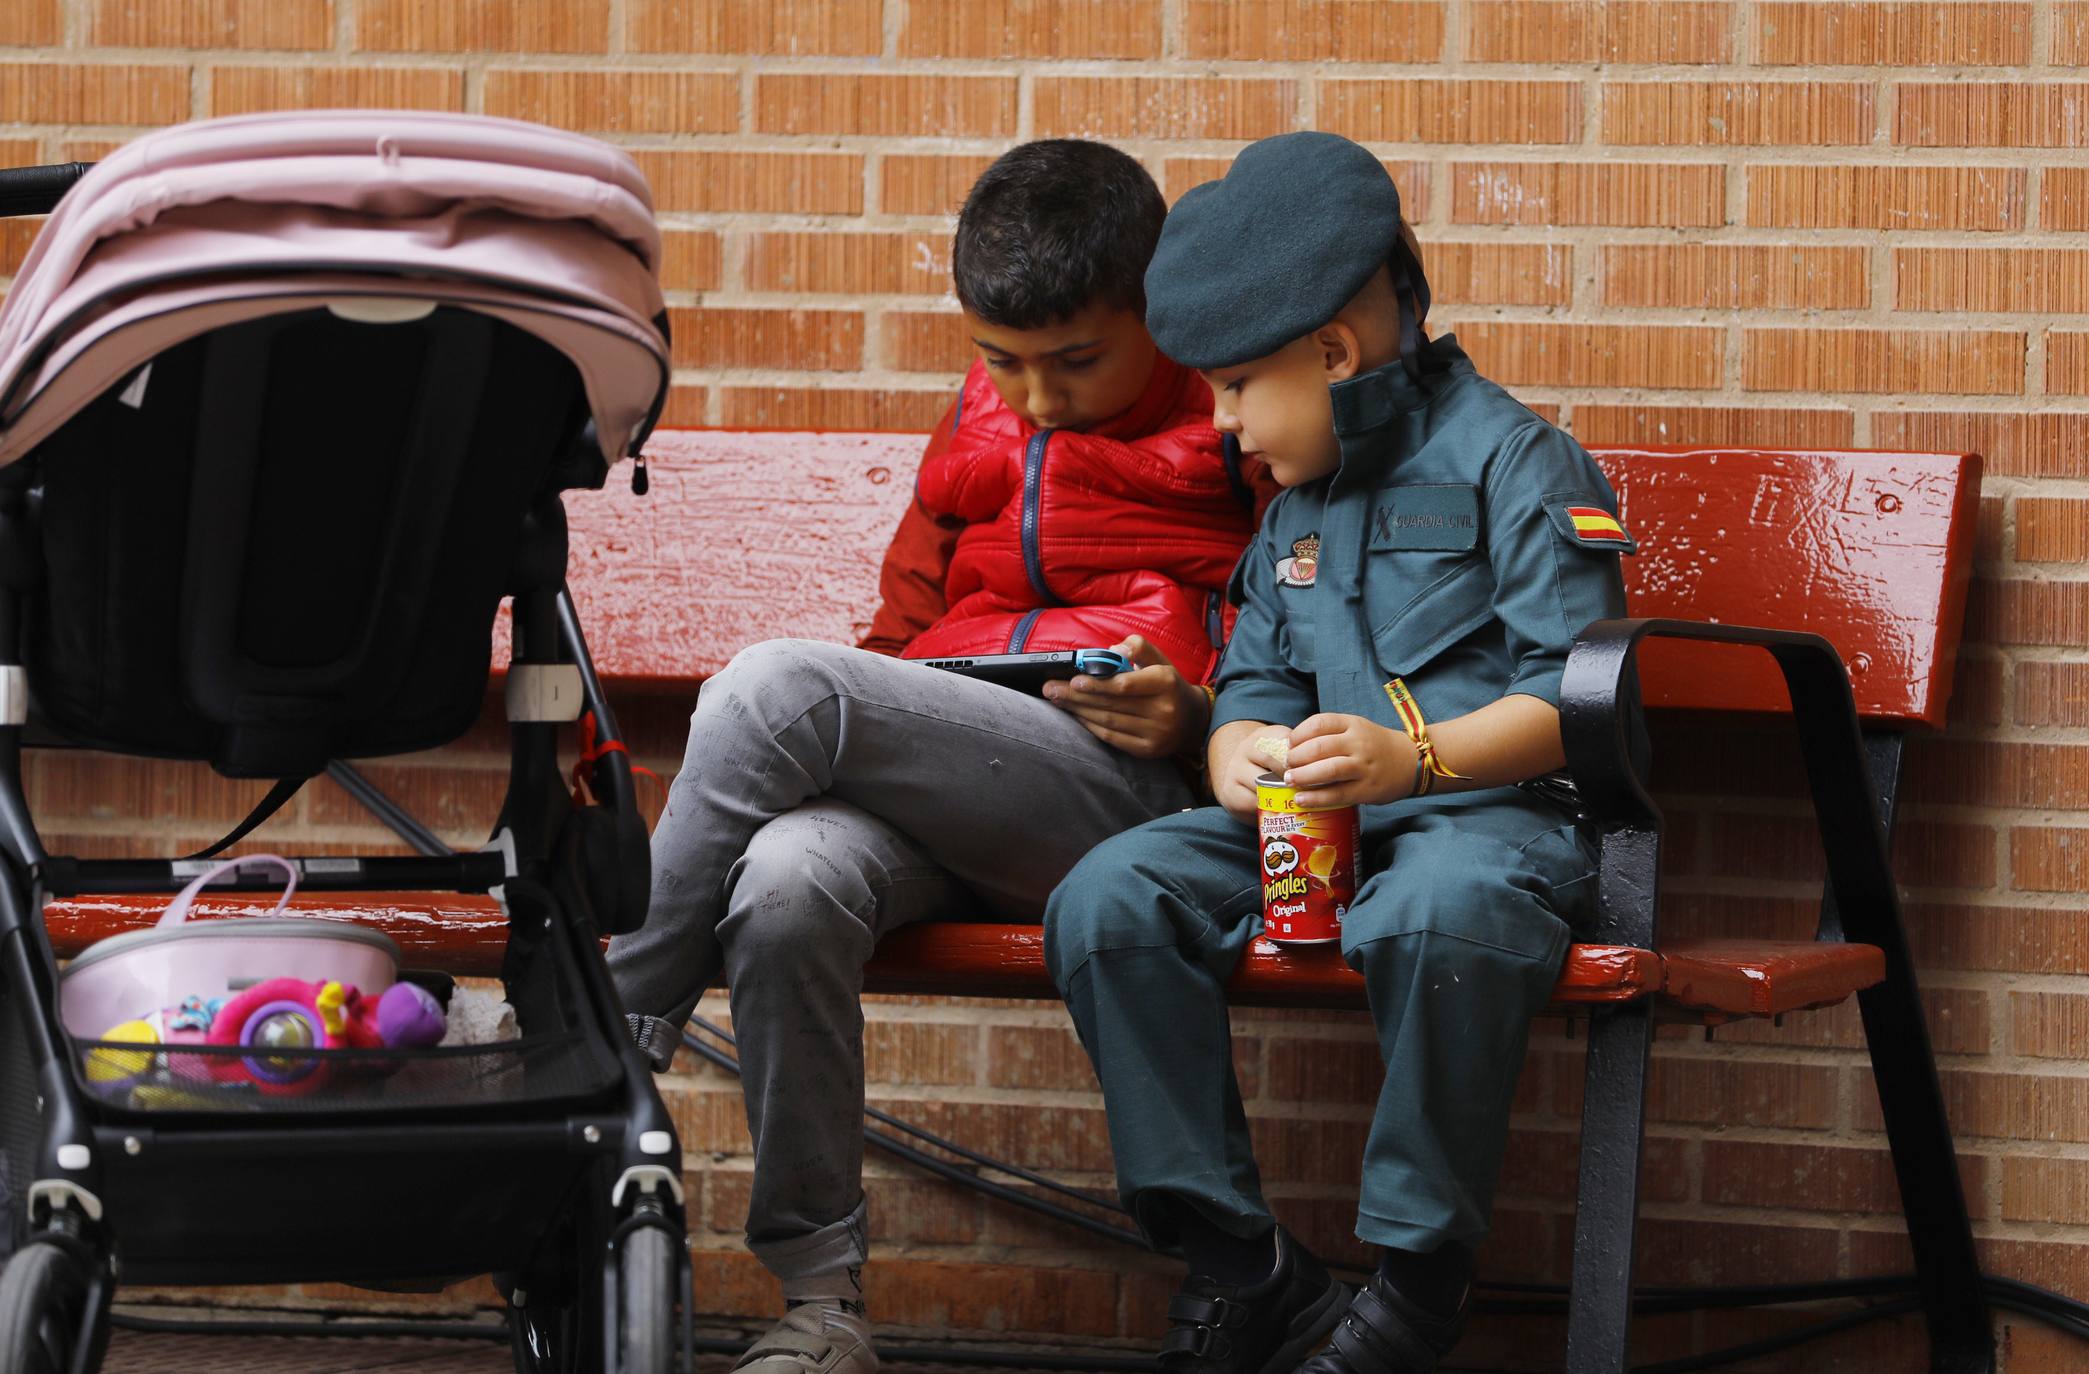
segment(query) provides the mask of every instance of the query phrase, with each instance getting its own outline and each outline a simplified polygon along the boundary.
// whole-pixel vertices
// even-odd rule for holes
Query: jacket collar
[[[1417,381],[1398,360],[1330,387],[1334,430],[1338,439],[1346,439],[1387,426],[1395,417],[1426,407],[1448,387],[1474,372],[1472,365],[1453,335],[1447,334],[1426,342],[1421,350],[1422,375]]]

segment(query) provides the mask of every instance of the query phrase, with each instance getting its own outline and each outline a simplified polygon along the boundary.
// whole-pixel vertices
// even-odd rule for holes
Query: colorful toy
[[[213,1020],[205,1040],[210,1044],[289,1052],[209,1059],[208,1073],[220,1082],[251,1081],[263,1094],[289,1096],[313,1093],[333,1078],[332,1069],[347,1068],[297,1051],[425,1047],[440,1042],[446,1023],[440,1007],[426,990],[409,983],[394,984],[378,998],[367,998],[354,988],[335,981],[314,982],[282,977],[260,983],[232,997]],[[396,1066],[371,1060],[368,1069],[380,1071]]]
[[[396,1061],[377,1059],[340,1063],[297,1052],[333,1049],[419,1048],[440,1043],[448,1027],[444,1010],[433,994],[413,983],[395,983],[374,999],[341,982],[276,978],[259,983],[228,998],[186,998],[180,1005],[114,1026],[98,1039],[140,1044],[136,1051],[103,1047],[88,1051],[85,1067],[89,1081],[113,1086],[135,1084],[162,1066],[173,1076],[222,1083],[250,1083],[265,1095],[306,1095],[326,1085],[337,1072],[382,1074],[397,1067]],[[178,1054],[183,1044],[244,1047],[280,1053],[234,1056]]]

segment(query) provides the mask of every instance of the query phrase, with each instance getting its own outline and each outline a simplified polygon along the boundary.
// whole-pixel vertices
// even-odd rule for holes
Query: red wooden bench
[[[1643,1106],[1652,1026],[1657,1018],[1710,1024],[1827,1006],[1859,994],[1940,1368],[1988,1368],[1992,1345],[1965,1206],[1885,855],[1904,733],[1941,727],[1950,692],[1973,540],[1980,461],[1966,455],[1663,449],[1597,450],[1643,552],[1625,562],[1628,603],[1637,619],[1592,626],[1570,661],[1562,710],[1570,763],[1603,836],[1601,919],[1567,958],[1552,1009],[1591,1014],[1568,1365],[1577,1374],[1624,1368]],[[600,675],[613,686],[688,693],[743,645],[779,635],[853,641],[868,624],[882,549],[910,492],[921,436],[676,431],[654,436],[648,499],[617,487],[571,500],[570,582]],[[1664,710],[1792,714],[1802,741],[1830,872],[1816,941],[1656,940],[1660,818],[1635,765],[1641,705]],[[956,922],[904,928],[883,942],[867,973],[871,991],[1004,997],[1053,997],[1038,927]],[[386,929],[415,963],[462,973],[496,973],[506,926],[486,898],[333,894],[299,900],[304,909]],[[1362,1008],[1363,984],[1331,948],[1290,950],[1257,941],[1229,988],[1243,1005]],[[53,901],[46,922],[61,955],[149,920],[158,908],[136,897]],[[199,904],[198,914],[246,908],[227,899]]]

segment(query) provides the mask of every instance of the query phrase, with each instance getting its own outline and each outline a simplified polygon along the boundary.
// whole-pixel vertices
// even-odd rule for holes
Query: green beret
[[[1145,277],[1148,329],[1162,352],[1187,367],[1214,370],[1265,356],[1332,320],[1393,254],[1402,216],[1397,188],[1377,157],[1348,138],[1306,130],[1268,138],[1243,149],[1223,179],[1197,186],[1185,194],[1167,217]]]

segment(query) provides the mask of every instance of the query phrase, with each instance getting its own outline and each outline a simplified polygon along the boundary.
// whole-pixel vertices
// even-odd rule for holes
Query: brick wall
[[[1294,127],[1326,127],[1372,143],[1395,173],[1428,252],[1440,307],[1484,368],[1587,439],[1976,448],[1989,459],[1979,566],[1954,727],[1911,751],[1900,869],[1985,1255],[1996,1270],[2089,1296],[2089,744],[2089,165],[2089,3],[1608,3],[1459,0],[10,0],[0,6],[0,164],[94,156],[144,128],[197,116],[300,105],[397,104],[523,115],[602,134],[637,151],[664,211],[679,369],[671,421],[722,425],[925,428],[966,359],[945,291],[949,214],[979,166],[1020,137],[1092,134],[1133,149],[1172,195],[1219,172],[1243,141]],[[1662,1044],[1641,1242],[1649,1274],[1670,1280],[1776,1279],[1905,1268],[1892,1187],[1854,1016],[1847,1011]],[[1124,1336],[1151,1330],[1165,1274],[930,1182],[877,1165],[871,1189],[886,1250],[871,1279],[881,1316],[920,1326]],[[1051,1006],[885,1001],[870,1007],[873,1095],[885,1105],[1027,1164],[1100,1185],[1108,1160],[1094,1088],[1061,1014]],[[1673,809],[1671,931],[1806,930],[1819,867],[1793,806],[1789,759],[1672,730],[1662,743],[1666,796]],[[1375,1058],[1353,1017],[1243,1014],[1238,1049],[1274,1198],[1313,1243],[1341,1255]],[[35,769],[35,800],[58,839],[106,852],[167,852],[213,836],[245,809],[250,789],[166,765],[76,759]],[[1578,1042],[1544,1024],[1527,1067],[1490,1274],[1558,1279],[1570,1231]],[[734,1243],[746,1186],[744,1126],[729,1082],[693,1072],[671,1082],[691,1150],[706,1307],[760,1314],[774,1297]],[[491,734],[379,775],[460,841],[492,817],[501,762]],[[338,794],[316,786],[270,836],[300,846],[382,839]],[[1913,1333],[1889,1324],[1810,1350],[1792,1369],[1904,1367]],[[1793,1320],[1649,1321],[1644,1358]],[[1521,1320],[1480,1332],[1474,1347],[1545,1368],[1558,1327]],[[681,702],[633,703],[641,747],[658,768],[675,763]],[[2074,1350],[2034,1328],[2006,1331],[2011,1370],[2060,1370]],[[1,273],[27,245],[19,226],[0,232]]]

